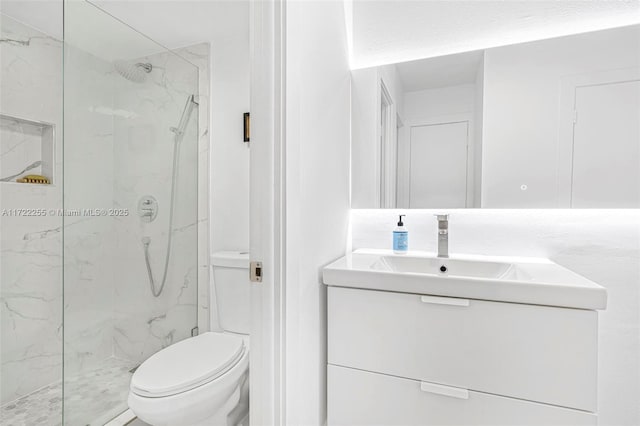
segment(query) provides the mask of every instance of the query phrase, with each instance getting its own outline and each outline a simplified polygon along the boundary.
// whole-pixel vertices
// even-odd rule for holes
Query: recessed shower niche
[[[0,182],[24,183],[53,183],[55,128],[53,124],[31,120],[0,114]],[[46,178],[42,182],[35,176]],[[30,182],[23,181],[28,176]]]

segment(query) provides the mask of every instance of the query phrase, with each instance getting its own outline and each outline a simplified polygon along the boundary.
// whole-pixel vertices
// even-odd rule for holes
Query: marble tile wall
[[[1,209],[6,212],[20,208],[44,209],[46,215],[16,217],[6,213],[0,219],[2,229],[1,256],[2,302],[2,403],[10,401],[60,379],[62,375],[63,257],[65,273],[65,365],[70,373],[92,366],[112,355],[113,281],[111,265],[113,218],[79,216],[61,217],[63,172],[62,74],[63,50],[61,42],[3,15],[2,20],[2,94],[0,106],[2,114],[54,124],[54,162],[53,185],[32,185],[0,182]],[[66,163],[65,210],[111,207],[113,198],[113,117],[99,112],[101,106],[113,104],[111,65],[67,45],[65,77],[69,79],[66,86],[65,157]],[[64,249],[62,245],[62,225],[65,230]]]
[[[199,183],[199,158],[207,156],[208,139],[207,120],[202,121],[208,110],[207,95],[203,98],[198,91],[198,68],[174,53],[162,53],[135,60],[150,63],[155,67],[144,83],[134,83],[120,78],[114,107],[134,112],[133,117],[115,119],[115,176],[114,205],[135,212],[138,201],[143,195],[151,195],[157,199],[159,207],[158,217],[152,223],[144,223],[137,214],[117,219],[115,256],[115,297],[120,302],[114,305],[114,347],[116,356],[141,362],[156,351],[190,335],[191,329],[198,324],[198,282],[203,273],[198,243],[208,253],[197,233],[208,235],[207,221],[199,221],[198,199]],[[149,249],[151,266],[157,289],[161,284],[167,247],[174,137],[169,127],[177,127],[188,97],[195,94],[201,106],[193,112],[179,147],[178,177],[176,186],[172,249],[166,284],[159,298],[152,295],[146,267],[142,237],[151,238]],[[208,65],[208,49],[206,45],[200,45],[177,52]]]
[[[50,185],[0,183],[0,231],[0,243],[0,376],[1,404],[11,401],[62,378],[62,217],[48,212],[62,208],[61,181]],[[0,113],[30,120],[52,123],[55,127],[55,175],[61,175],[62,77],[62,43],[5,15],[0,15],[0,54],[2,58],[0,73]],[[12,209],[45,209],[45,216],[16,216],[11,214]],[[3,138],[0,150],[2,156],[9,154]]]
[[[114,255],[116,221],[113,216],[96,216],[85,213],[84,209],[108,209],[113,207],[114,191],[114,117],[110,112],[113,108],[115,83],[112,64],[75,47],[74,38],[69,36],[65,44],[64,157],[64,206],[69,215],[64,218],[64,354],[65,376],[74,375],[84,370],[94,368],[112,355],[114,288],[114,270],[117,266]],[[77,216],[71,216],[76,212],[83,212]]]

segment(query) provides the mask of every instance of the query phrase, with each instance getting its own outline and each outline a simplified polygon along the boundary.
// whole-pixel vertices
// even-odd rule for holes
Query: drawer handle
[[[469,399],[469,393],[467,389],[458,388],[426,382],[420,382],[420,387],[421,391],[446,396],[452,397],[460,399]]]
[[[444,297],[430,296],[421,296],[421,301],[424,303],[439,304],[443,305],[460,306],[469,306],[470,304],[469,299],[464,299]]]

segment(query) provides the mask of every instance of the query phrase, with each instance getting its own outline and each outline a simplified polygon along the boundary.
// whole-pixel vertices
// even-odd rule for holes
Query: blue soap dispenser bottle
[[[403,220],[404,215],[399,215],[399,220],[397,224],[397,228],[393,232],[393,250],[395,254],[406,254],[408,250],[408,231],[404,225]]]

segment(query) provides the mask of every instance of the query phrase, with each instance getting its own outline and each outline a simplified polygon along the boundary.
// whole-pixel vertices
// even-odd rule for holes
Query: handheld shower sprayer
[[[151,244],[151,238],[147,236],[143,237],[142,240],[148,277],[151,291],[154,297],[159,297],[163,290],[167,280],[169,263],[171,254],[173,229],[173,224],[175,201],[176,184],[178,172],[179,156],[179,148],[194,107],[198,105],[195,101],[194,95],[190,95],[187,99],[179,124],[177,128],[171,127],[170,129],[174,134],[173,158],[171,187],[169,209],[169,219],[167,235],[167,245],[163,273],[159,288],[156,288],[156,281],[153,275],[150,260],[149,248]]]

